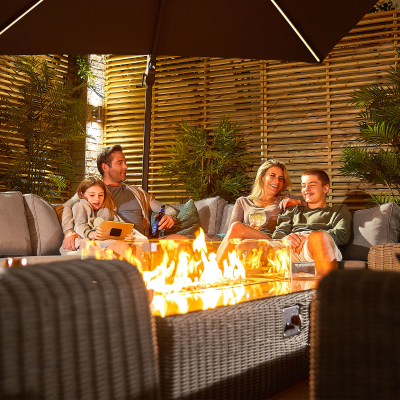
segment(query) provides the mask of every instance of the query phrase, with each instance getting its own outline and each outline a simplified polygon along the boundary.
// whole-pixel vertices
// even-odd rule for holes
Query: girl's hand
[[[134,242],[135,240],[135,235],[131,233],[132,234],[127,235],[124,239],[124,241],[130,242]]]
[[[92,240],[101,240],[103,239],[102,235],[103,235],[102,229],[101,228],[97,228],[96,231],[92,231],[88,234],[88,238]]]

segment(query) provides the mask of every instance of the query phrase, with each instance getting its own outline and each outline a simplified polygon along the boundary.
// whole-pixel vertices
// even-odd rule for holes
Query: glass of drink
[[[266,221],[266,216],[265,211],[258,209],[253,209],[249,214],[249,220],[250,224],[255,224],[255,227],[261,227]]]

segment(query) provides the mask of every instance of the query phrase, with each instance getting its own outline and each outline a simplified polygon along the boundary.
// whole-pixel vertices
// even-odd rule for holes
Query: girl
[[[66,250],[61,246],[60,251],[61,255],[80,253],[80,246],[83,239],[98,240],[102,240],[102,232],[100,227],[103,220],[111,220],[120,221],[115,212],[115,203],[102,180],[94,177],[90,177],[81,182],[77,190],[77,193],[80,200],[72,206],[72,210],[74,221],[74,231],[81,237],[74,240],[77,252],[73,252]],[[129,235],[124,239],[132,241],[133,235]],[[114,243],[114,240],[108,240],[108,244]]]

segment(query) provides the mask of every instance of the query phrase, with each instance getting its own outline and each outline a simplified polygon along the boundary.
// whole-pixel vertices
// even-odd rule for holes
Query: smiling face
[[[326,206],[326,195],[329,190],[329,184],[323,185],[322,183],[316,175],[306,175],[301,177],[301,185],[302,187],[301,191],[304,199],[308,204],[308,208],[322,208]]]
[[[94,185],[90,187],[82,194],[91,205],[94,210],[96,210],[100,209],[103,203],[105,198],[105,194],[103,189],[99,186],[98,185]]]
[[[276,166],[272,166],[267,170],[262,178],[263,186],[263,196],[277,196],[281,190],[284,184],[284,176],[283,172],[281,168]]]
[[[104,177],[103,180],[106,185],[116,186],[120,186],[125,179],[126,181],[126,177],[127,167],[126,160],[122,152],[117,151],[112,154],[113,158],[112,159],[111,166],[109,166],[105,163],[102,164],[104,173]]]

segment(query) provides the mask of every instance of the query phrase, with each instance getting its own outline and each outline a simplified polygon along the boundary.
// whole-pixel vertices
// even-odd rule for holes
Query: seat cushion
[[[63,240],[63,232],[54,207],[38,196],[34,194],[25,194],[23,196],[32,245],[33,255],[37,256],[50,255],[59,255],[59,249]]]
[[[24,204],[22,193],[14,191],[16,192],[6,192],[0,193],[0,221],[1,225],[0,234],[0,257],[32,255],[32,250],[31,241]]]
[[[356,211],[353,215],[353,229],[351,241],[345,247],[343,255],[345,260],[358,260],[367,261],[369,249],[374,245],[392,243],[397,243],[400,229],[400,207],[393,203],[387,203],[373,208]]]

